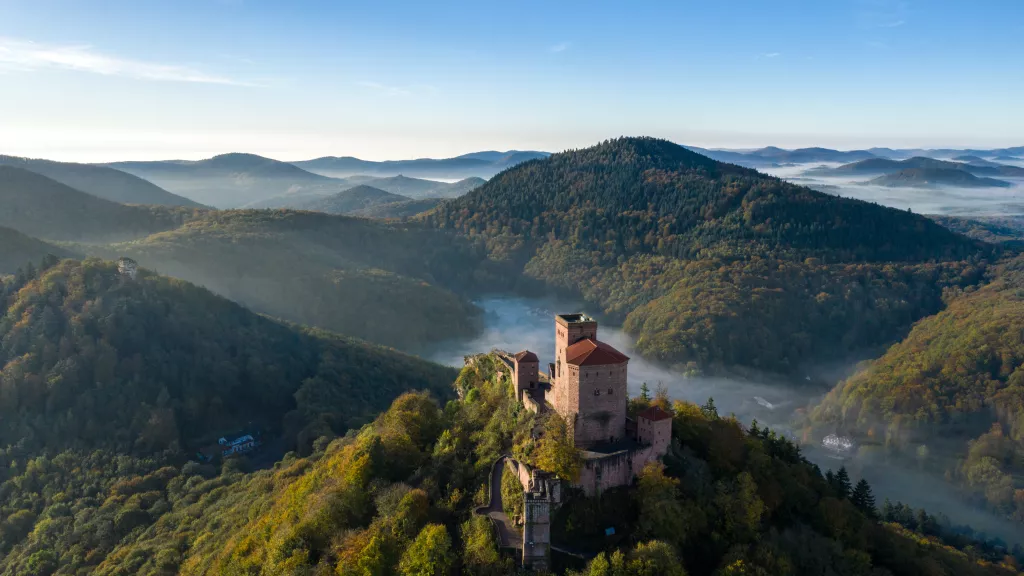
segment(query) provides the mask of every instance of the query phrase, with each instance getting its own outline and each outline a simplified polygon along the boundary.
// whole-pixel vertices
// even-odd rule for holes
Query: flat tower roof
[[[595,320],[585,314],[581,313],[576,313],[572,314],[559,314],[555,317],[561,319],[567,323],[572,323],[595,322]]]

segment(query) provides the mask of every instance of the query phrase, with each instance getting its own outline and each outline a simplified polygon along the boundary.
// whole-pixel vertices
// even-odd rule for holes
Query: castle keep
[[[577,486],[590,496],[609,488],[630,484],[647,463],[658,460],[667,453],[671,437],[672,415],[654,406],[638,414],[635,421],[627,416],[628,398],[628,357],[611,346],[598,340],[598,322],[583,314],[562,314],[555,317],[555,361],[549,364],[546,376],[539,371],[540,361],[536,354],[528,350],[517,353],[510,360],[516,396],[528,409],[537,412],[554,410],[571,425],[576,446],[583,452],[584,463]]]

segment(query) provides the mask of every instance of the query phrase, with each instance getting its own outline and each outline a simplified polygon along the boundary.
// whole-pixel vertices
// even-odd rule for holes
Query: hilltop
[[[402,195],[412,199],[431,198],[452,198],[460,196],[484,184],[486,180],[476,177],[472,177],[449,183],[440,181],[398,175],[389,177],[377,177],[361,175],[345,178],[348,183],[367,185],[383,190],[390,193]]]
[[[623,138],[514,167],[463,197],[442,204],[422,218],[426,223],[482,241],[492,257],[546,285],[586,299],[635,336],[641,353],[670,362],[692,362],[707,369],[747,367],[792,372],[807,363],[894,341],[917,319],[942,309],[941,287],[979,282],[981,269],[976,259],[992,254],[992,248],[942,228],[927,218],[877,205],[820,193],[736,165],[721,163],[671,143],[649,138]]]
[[[141,178],[115,169],[102,166],[7,156],[0,155],[0,164],[21,168],[40,174],[70,187],[103,199],[125,204],[141,204],[190,207],[196,208],[203,207],[199,203],[171,193]]]
[[[963,188],[988,188],[995,187],[1006,188],[1011,186],[1010,182],[989,178],[980,178],[970,173],[960,169],[942,169],[910,168],[870,180],[865,184],[890,187],[934,187],[951,186]]]
[[[380,189],[365,185],[361,185],[328,197],[312,201],[300,206],[304,209],[334,214],[346,214],[363,209],[382,204],[389,204],[412,200],[408,197],[390,193]]]
[[[187,207],[129,206],[105,200],[72,188],[34,172],[11,166],[0,166],[0,203],[4,207],[0,212],[0,224],[36,238],[59,241],[106,242],[134,239],[156,232],[171,229],[200,214],[202,210]]]
[[[148,180],[166,189],[201,203],[221,208],[233,208],[285,194],[308,193],[327,195],[340,191],[342,183],[330,178],[308,172],[291,164],[251,154],[230,153],[199,161],[118,162],[107,165]]]

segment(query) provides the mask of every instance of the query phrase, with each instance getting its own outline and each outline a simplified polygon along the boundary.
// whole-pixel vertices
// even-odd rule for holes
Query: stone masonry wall
[[[569,405],[578,415],[575,421],[575,435],[577,446],[588,447],[607,442],[613,442],[624,438],[628,399],[627,388],[627,364],[613,365],[570,367],[570,387],[579,393]]]
[[[632,450],[616,453],[603,458],[587,459],[581,469],[579,479],[576,486],[582,489],[587,496],[591,497],[612,488],[630,485],[643,469],[647,463],[657,461],[660,457],[651,445]]]

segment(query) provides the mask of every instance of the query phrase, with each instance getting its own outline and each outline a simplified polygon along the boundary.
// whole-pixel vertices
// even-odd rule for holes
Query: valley
[[[985,198],[921,215],[917,188],[890,189],[896,200],[873,203],[845,196],[863,173],[840,177],[817,166],[772,168],[781,178],[711,159],[661,139],[624,138],[515,165],[486,182],[433,182],[401,176],[331,177],[300,174],[297,167],[241,153],[175,167],[132,164],[132,170],[178,171],[181,181],[163,180],[161,186],[178,194],[185,182],[235,203],[263,194],[268,209],[215,209],[192,206],[145,206],[113,202],[20,167],[0,167],[0,191],[8,201],[3,293],[6,297],[0,399],[9,482],[25,483],[21,460],[57,450],[60,470],[85,458],[131,457],[133,474],[171,491],[172,478],[193,469],[188,452],[231,430],[263,430],[284,459],[312,472],[332,439],[375,428],[398,455],[413,448],[390,436],[396,423],[374,415],[401,392],[425,388],[442,401],[463,390],[454,369],[489,349],[549,351],[553,346],[552,314],[582,311],[602,319],[602,339],[631,357],[628,391],[634,398],[647,390],[685,421],[694,410],[741,431],[759,424],[775,431],[764,439],[781,461],[793,463],[792,449],[823,473],[840,467],[871,484],[880,507],[885,499],[929,510],[944,539],[978,537],[995,547],[1019,545],[1019,375],[1013,342],[987,336],[994,355],[976,359],[964,352],[975,344],[949,341],[949,323],[992,330],[983,308],[994,301],[1006,312],[1002,333],[1018,329],[1016,248],[1023,227],[1012,214],[992,215],[1015,198],[1017,187],[985,189]],[[939,416],[922,420],[917,404],[879,411],[924,381],[937,383],[930,395],[954,423],[951,434]],[[236,461],[232,486],[292,482],[258,456]],[[123,503],[141,527],[183,529],[181,511],[169,515],[170,491],[159,506]],[[124,534],[99,546],[96,558],[115,566],[137,552],[128,523]],[[10,560],[24,567],[43,540],[6,523],[0,530],[19,543]],[[913,374],[914,350],[927,349],[942,341],[952,364]],[[218,497],[213,509],[233,521],[203,520],[213,532],[242,529],[235,501]],[[110,262],[126,255],[141,265],[139,281],[119,279]],[[852,437],[856,450],[840,455],[820,444],[829,433]],[[207,570],[241,561],[210,558],[200,545],[189,552]],[[174,369],[199,342],[211,351],[188,368]],[[40,493],[26,511],[59,510],[59,504]],[[85,489],[71,472],[54,472],[67,486],[72,492]],[[937,372],[962,371],[956,395]],[[334,562],[344,549],[306,541]],[[513,427],[530,424],[494,398]],[[815,149],[788,156],[792,160],[829,156],[829,150]],[[475,490],[479,470],[463,471],[464,490]],[[467,494],[454,494],[450,513],[463,514]],[[117,407],[118,415],[97,422],[98,405]],[[496,442],[513,449],[521,444],[523,430]],[[926,192],[947,198],[964,193],[937,186]],[[402,472],[372,472],[399,479],[414,473],[398,465]],[[244,389],[258,393],[242,402],[229,401]],[[928,458],[907,459],[927,444]],[[855,154],[831,158],[871,163]],[[837,182],[816,193],[814,182]],[[120,490],[116,474],[105,489]],[[46,431],[40,418],[59,422]]]

